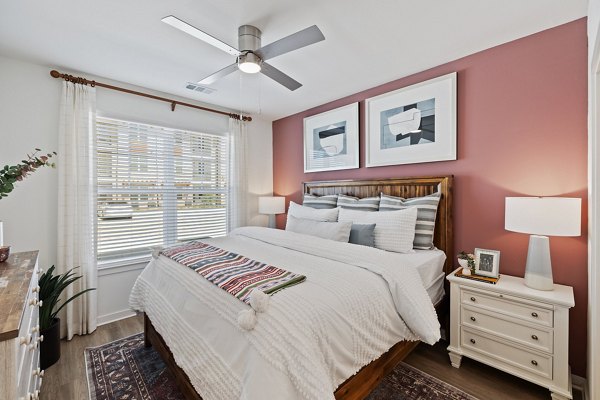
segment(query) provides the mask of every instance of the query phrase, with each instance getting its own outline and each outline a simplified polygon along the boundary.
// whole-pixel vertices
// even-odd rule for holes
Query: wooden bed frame
[[[437,248],[444,251],[447,256],[444,268],[446,275],[452,272],[454,255],[453,244],[453,229],[452,198],[453,176],[436,176],[430,177],[403,178],[374,180],[352,180],[307,182],[303,183],[303,193],[310,193],[315,195],[344,194],[362,198],[377,196],[381,193],[408,198],[428,195],[439,190],[441,195],[436,222],[434,243]],[[411,352],[421,342],[404,340],[398,343],[380,357],[364,367],[360,371],[340,385],[334,393],[336,400],[360,400],[366,397],[393,368]],[[160,355],[175,378],[180,389],[185,398],[189,400],[202,400],[201,396],[195,390],[185,372],[177,365],[169,348],[161,336],[155,329],[150,319],[144,314],[145,347],[153,346]],[[436,310],[443,326],[447,328],[448,306],[448,294],[436,306]],[[449,293],[447,289],[448,282],[445,281],[446,293]]]

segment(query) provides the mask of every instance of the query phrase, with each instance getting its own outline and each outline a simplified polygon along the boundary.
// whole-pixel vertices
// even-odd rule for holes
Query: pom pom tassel
[[[261,312],[266,312],[268,308],[269,302],[269,296],[263,292],[257,289],[254,289],[251,294],[250,303],[251,308],[240,311],[237,319],[239,326],[245,330],[249,331],[254,329],[257,323],[257,317],[256,313]]]
[[[253,330],[256,325],[257,321],[256,313],[254,309],[250,308],[251,309],[246,309],[239,312],[237,320],[240,327],[248,331]]]
[[[251,294],[250,303],[251,306],[256,312],[263,313],[267,311],[269,304],[270,296],[265,293],[257,289],[254,289]]]

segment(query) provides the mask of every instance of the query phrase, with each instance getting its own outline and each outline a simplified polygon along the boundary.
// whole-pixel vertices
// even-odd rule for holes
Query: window
[[[206,237],[222,236],[226,233],[228,141],[226,137],[215,135],[167,128],[138,123],[97,117],[97,176],[98,190],[97,213],[97,241],[98,261],[103,262],[140,257],[149,255],[151,246],[170,245],[180,241]]]

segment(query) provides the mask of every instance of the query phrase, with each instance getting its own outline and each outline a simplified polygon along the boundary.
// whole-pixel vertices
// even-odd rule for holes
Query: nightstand
[[[459,368],[463,355],[545,387],[551,391],[552,398],[556,400],[572,399],[571,375],[568,359],[569,309],[574,306],[573,287],[554,284],[554,291],[539,291],[525,286],[522,278],[503,275],[495,285],[454,276],[455,271],[446,277],[450,283],[450,345],[448,349],[451,362],[454,367]]]

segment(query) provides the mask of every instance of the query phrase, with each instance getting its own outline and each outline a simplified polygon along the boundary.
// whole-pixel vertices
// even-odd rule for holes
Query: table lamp
[[[507,197],[505,204],[505,229],[509,231],[531,234],[529,243],[525,274],[525,285],[538,290],[553,290],[554,286],[553,282],[551,260],[548,236],[581,236],[581,198],[551,197]]]
[[[270,197],[259,197],[259,202],[258,206],[259,210],[259,214],[265,214],[269,215],[269,228],[275,228],[275,215],[285,213],[285,197]]]

